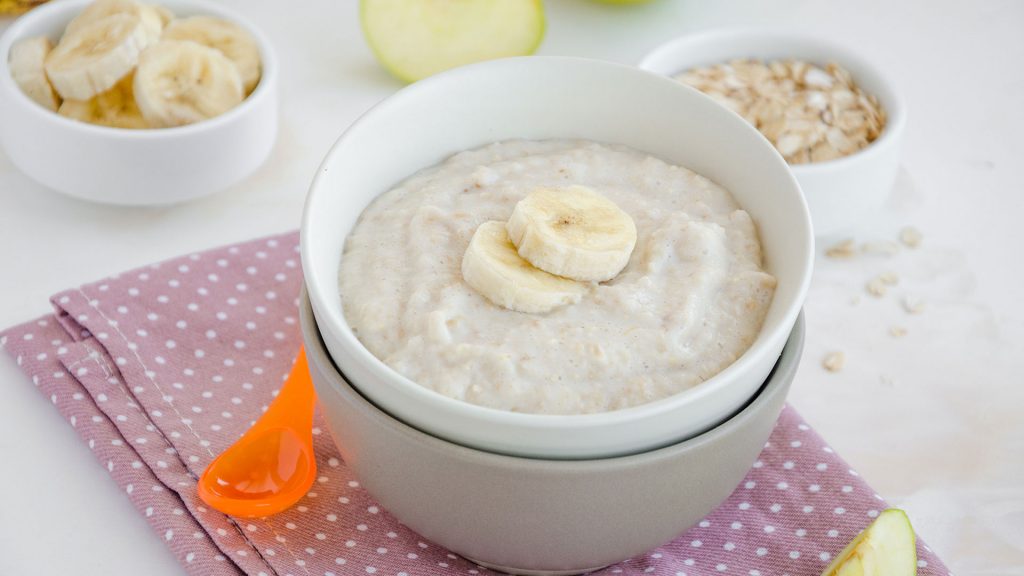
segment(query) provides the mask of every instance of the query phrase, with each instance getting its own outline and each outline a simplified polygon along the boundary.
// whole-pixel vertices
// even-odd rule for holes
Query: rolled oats
[[[896,338],[904,337],[907,333],[907,329],[901,326],[891,326],[889,329],[889,334]]]
[[[878,276],[878,279],[885,284],[891,286],[896,286],[899,282],[899,276],[895,272],[889,271],[883,273]]]
[[[902,304],[905,311],[911,314],[920,314],[924,312],[926,305],[924,300],[918,297],[910,296],[905,296],[902,300]]]
[[[869,294],[879,298],[885,295],[887,291],[887,283],[880,277],[874,277],[866,284],[866,288]]]
[[[916,248],[921,244],[923,237],[922,233],[917,229],[911,226],[909,226],[902,229],[900,233],[900,241],[909,248]]]
[[[853,239],[846,239],[834,245],[826,250],[826,256],[832,258],[852,258],[856,253],[856,245]]]
[[[765,135],[790,164],[827,161],[852,154],[864,148],[877,138],[885,126],[886,114],[875,96],[866,94],[855,85],[849,72],[834,62],[823,67],[799,60],[778,60],[766,62],[752,59],[740,59],[721,64],[691,69],[678,75],[677,79],[705,93],[743,117]]]
[[[900,249],[897,243],[889,241],[877,241],[863,243],[860,250],[867,254],[874,254],[888,256],[896,255]]]
[[[841,370],[845,363],[845,354],[840,351],[835,351],[833,352],[829,352],[824,358],[822,364],[824,368],[830,372],[837,372]]]

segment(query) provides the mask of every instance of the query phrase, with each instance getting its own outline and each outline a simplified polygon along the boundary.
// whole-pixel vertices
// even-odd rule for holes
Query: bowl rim
[[[664,58],[687,47],[710,45],[716,46],[734,44],[739,40],[761,43],[773,43],[785,50],[785,46],[810,45],[822,49],[822,55],[828,60],[835,60],[845,67],[847,63],[867,72],[882,89],[880,93],[873,93],[880,101],[884,100],[887,121],[880,135],[866,147],[846,156],[824,161],[790,165],[791,170],[798,174],[822,173],[844,168],[882,153],[883,149],[894,142],[904,130],[907,120],[906,101],[890,76],[849,46],[818,34],[791,29],[749,26],[751,27],[717,27],[675,37],[657,46],[645,54],[637,64],[639,68],[674,80],[674,77],[654,69],[653,61]],[[677,74],[687,69],[683,67],[673,74]]]
[[[737,116],[743,128],[769,148],[785,171],[806,225],[802,242],[806,247],[793,301],[787,303],[780,314],[781,320],[762,341],[756,342],[722,371],[696,386],[657,400],[613,411],[581,414],[544,414],[515,412],[474,404],[446,396],[434,390],[422,386],[395,370],[371,353],[353,333],[344,316],[340,314],[341,326],[327,325],[326,329],[367,366],[371,366],[386,379],[386,384],[398,386],[416,401],[460,417],[526,429],[537,429],[552,432],[563,430],[590,430],[629,423],[672,412],[681,404],[699,400],[732,381],[734,376],[755,362],[754,354],[765,352],[772,342],[787,337],[800,311],[811,280],[814,256],[814,238],[809,209],[795,177],[784,160],[760,132]],[[605,67],[622,73],[643,75],[646,80],[698,96],[703,100],[714,103],[709,96],[662,75],[621,63],[571,56],[530,56],[498,59],[463,66],[445,71],[407,86],[372,106],[349,125],[326,153],[309,187],[301,224],[301,257],[312,301],[324,300],[330,296],[321,294],[318,269],[314,265],[308,247],[313,240],[309,236],[317,218],[318,195],[329,194],[323,181],[335,156],[340,153],[351,133],[370,116],[401,105],[404,101],[440,82],[455,82],[457,78],[474,73],[480,68],[502,66],[522,61],[565,63]],[[763,325],[758,337],[766,332]]]
[[[806,337],[806,326],[804,312],[800,311],[781,353],[770,373],[762,384],[748,401],[715,426],[696,435],[668,445],[630,454],[580,459],[531,457],[494,452],[453,442],[419,429],[393,416],[367,398],[340,370],[328,351],[310,302],[307,286],[303,284],[299,307],[300,323],[306,354],[316,356],[313,364],[330,368],[329,385],[343,395],[350,396],[369,417],[397,430],[406,438],[431,450],[448,452],[463,460],[474,460],[493,466],[508,468],[532,467],[537,470],[586,472],[587,470],[629,467],[675,457],[680,453],[702,445],[713,443],[720,437],[729,434],[748,420],[774,396],[785,391],[792,383],[799,366]]]
[[[225,19],[241,26],[252,35],[260,49],[261,65],[261,77],[255,88],[238,105],[219,115],[191,124],[175,127],[144,129],[131,129],[98,125],[71,119],[45,108],[29,98],[14,81],[8,65],[9,52],[15,43],[27,37],[25,31],[39,20],[62,14],[79,12],[95,0],[61,0],[46,3],[32,9],[12,22],[0,38],[0,90],[12,93],[14,98],[45,121],[54,122],[64,129],[78,130],[102,137],[114,137],[143,141],[173,137],[184,137],[197,133],[216,130],[223,125],[231,123],[257,107],[259,101],[272,97],[273,86],[277,84],[278,64],[276,54],[268,38],[251,20],[231,9],[207,0],[159,0],[158,4],[173,10],[183,10],[196,13],[191,15],[209,15]]]

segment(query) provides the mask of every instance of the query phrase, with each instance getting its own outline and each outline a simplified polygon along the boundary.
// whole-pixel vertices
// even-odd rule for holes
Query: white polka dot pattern
[[[426,541],[397,522],[366,493],[342,461],[327,434],[314,434],[319,474],[312,490],[293,508],[268,519],[235,520],[205,507],[195,494],[196,479],[213,456],[235,441],[273,399],[299,346],[296,300],[301,284],[296,234],[288,234],[179,258],[54,295],[55,315],[3,331],[0,341],[33,383],[63,414],[190,574],[226,574],[316,576],[336,574],[425,575],[483,574],[488,571]],[[678,539],[640,556],[602,570],[606,574],[705,575],[818,574],[836,552],[885,507],[885,503],[788,407],[749,475],[725,503]],[[921,544],[919,575],[948,574],[940,560]]]

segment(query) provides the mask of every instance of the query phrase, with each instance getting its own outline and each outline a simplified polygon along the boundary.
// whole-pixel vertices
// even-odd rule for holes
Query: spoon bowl
[[[299,500],[311,487],[316,477],[316,464],[312,444],[312,421],[315,398],[304,351],[300,350],[293,369],[277,397],[257,423],[236,442],[213,461],[205,470],[198,483],[198,492],[201,499],[215,509],[233,516],[246,517],[268,516],[283,511]]]

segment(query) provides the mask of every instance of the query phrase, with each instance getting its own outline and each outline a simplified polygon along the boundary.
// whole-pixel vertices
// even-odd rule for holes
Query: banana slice
[[[36,37],[23,40],[11,47],[9,58],[9,66],[13,79],[27,96],[45,108],[56,111],[60,103],[60,99],[52,87],[46,75],[44,65],[46,57],[52,51],[52,43],[47,37]]]
[[[175,19],[175,14],[169,9],[161,5],[149,5],[145,6],[155,12],[160,19],[162,24],[162,28],[165,30],[168,25]]]
[[[142,52],[134,79],[134,95],[143,116],[150,125],[156,127],[168,127],[186,125],[219,115],[241,102],[244,94],[238,69],[228,58],[218,51],[190,41],[162,41]]]
[[[478,227],[471,240],[462,260],[462,274],[465,281],[479,293],[495,304],[511,310],[528,313],[545,313],[563,305],[577,303],[588,289],[586,285],[553,275],[533,267],[519,256],[509,239],[504,221],[488,221]]]
[[[196,16],[173,21],[164,32],[163,40],[189,40],[220,51],[238,66],[246,95],[256,87],[261,75],[261,59],[258,45],[252,36],[243,28],[235,23],[218,18],[206,16]]]
[[[56,91],[65,99],[87,100],[111,88],[137,65],[141,52],[155,40],[138,17],[129,14],[119,13],[86,23],[71,32],[67,32],[48,57],[45,66],[47,74]]]
[[[58,114],[77,120],[89,123],[118,128],[137,129],[149,128],[141,113],[133,96],[133,75],[129,74],[109,90],[87,101],[65,100],[58,110]]]
[[[538,188],[516,205],[507,226],[509,236],[521,256],[536,267],[555,275],[582,281],[606,281],[617,275],[627,264],[637,240],[637,231],[632,218],[611,201],[587,187],[575,185],[565,188]]]
[[[155,42],[160,36],[165,26],[173,16],[168,10],[162,7],[142,4],[134,0],[97,0],[88,6],[68,24],[65,30],[65,34],[74,32],[82,27],[107,17],[117,14],[126,14],[138,18],[151,38],[151,42]]]

